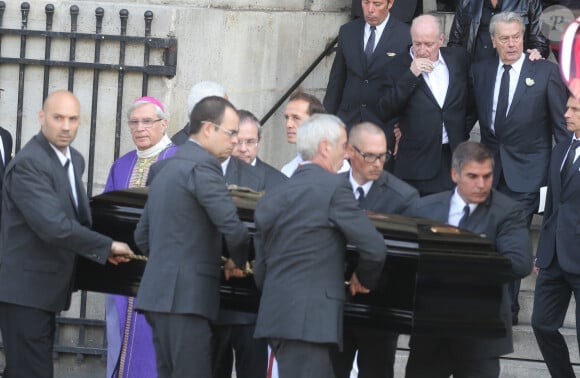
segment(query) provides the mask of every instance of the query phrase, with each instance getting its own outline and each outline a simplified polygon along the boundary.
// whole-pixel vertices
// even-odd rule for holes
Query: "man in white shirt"
[[[417,189],[421,195],[429,194],[451,189],[454,185],[450,175],[451,154],[457,145],[468,138],[473,122],[469,117],[469,60],[465,49],[442,47],[445,37],[439,20],[430,14],[415,18],[411,27],[412,46],[409,53],[399,55],[388,67],[388,83],[379,101],[379,110],[385,119],[398,119],[402,136],[399,145],[393,173]]]
[[[288,143],[292,144],[296,144],[296,133],[304,121],[314,114],[321,113],[327,113],[321,103],[315,96],[301,91],[297,91],[291,95],[285,109],[284,116],[286,121],[285,125]],[[281,172],[288,177],[291,177],[294,172],[303,161],[298,153],[295,158],[282,167]],[[342,167],[340,168],[339,173],[348,171],[349,167],[348,162],[345,160]]]

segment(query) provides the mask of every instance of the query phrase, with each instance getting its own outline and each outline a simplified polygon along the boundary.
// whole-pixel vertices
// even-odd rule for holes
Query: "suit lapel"
[[[497,60],[492,60],[496,64],[491,64],[484,66],[484,73],[481,77],[484,79],[484,83],[485,87],[483,93],[487,93],[486,97],[487,101],[485,116],[488,120],[485,123],[489,129],[491,127],[493,110],[493,106],[495,85],[495,81],[497,74]]]
[[[455,85],[456,77],[457,70],[458,66],[453,58],[453,56],[448,53],[444,47],[439,51],[442,55],[446,65],[448,72],[448,87],[446,92],[445,99],[443,105],[443,109],[447,105],[447,101],[451,98],[450,92]]]
[[[82,224],[89,226],[91,225],[90,212],[89,207],[90,207],[84,186],[82,182],[82,177],[83,165],[80,159],[73,157],[73,164],[75,179],[75,187],[77,194],[77,198],[78,206],[74,206],[74,199],[72,196],[72,189],[71,192],[71,198],[73,205],[79,219]],[[71,153],[72,156],[72,150]],[[68,180],[68,174],[67,177]]]
[[[371,60],[368,65],[367,69],[376,61],[379,56],[385,55],[393,51],[389,51],[389,46],[393,45],[392,41],[391,43],[392,38],[396,38],[398,33],[394,32],[395,24],[391,17],[387,23],[372,55]],[[361,45],[361,51],[363,62],[367,62],[364,55],[364,31],[365,23],[363,22],[362,34],[362,38],[363,42]]]
[[[552,192],[553,199],[552,203],[557,205],[560,201],[560,197],[562,192],[562,188],[561,173],[560,168],[566,154],[567,150],[568,143],[561,143],[555,147],[552,157],[550,171],[550,188]]]
[[[520,101],[523,98],[528,87],[525,83],[525,79],[528,78],[533,77],[533,73],[534,71],[532,65],[527,57],[528,56],[524,56],[525,60],[524,60],[520,74],[518,79],[518,83],[510,106],[508,112],[506,119],[506,124],[507,122]]]

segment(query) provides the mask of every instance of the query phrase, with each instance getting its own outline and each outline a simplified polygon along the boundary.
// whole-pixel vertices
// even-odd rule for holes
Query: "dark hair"
[[[459,174],[467,162],[473,161],[478,163],[482,163],[488,160],[490,160],[493,168],[494,164],[494,158],[490,150],[480,143],[471,141],[466,141],[459,144],[456,148],[453,153],[452,160],[452,168],[456,170]]]
[[[240,119],[239,122],[240,124],[244,122],[252,122],[256,127],[258,131],[258,137],[260,140],[262,132],[262,128],[260,122],[254,114],[247,110],[240,109],[242,110],[238,110],[238,115]]]
[[[237,112],[236,107],[227,100],[222,97],[216,96],[211,96],[203,99],[196,104],[193,109],[190,116],[190,134],[193,135],[198,133],[201,129],[202,124],[205,122],[211,122],[219,125],[223,120],[225,109],[230,108]]]
[[[289,98],[288,102],[296,101],[297,100],[301,100],[305,101],[309,104],[307,112],[311,116],[315,114],[319,114],[321,113],[325,115],[326,111],[320,100],[313,95],[307,93],[299,90],[292,94]]]

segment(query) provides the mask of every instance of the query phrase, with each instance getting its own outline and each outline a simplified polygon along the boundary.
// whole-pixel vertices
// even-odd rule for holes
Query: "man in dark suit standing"
[[[4,180],[0,237],[0,326],[6,359],[4,377],[53,377],[52,355],[56,313],[69,308],[73,284],[75,259],[78,254],[103,265],[108,261],[114,264],[130,261],[127,256],[133,253],[127,244],[115,241],[90,229],[91,221],[89,202],[81,180],[84,164],[81,154],[69,146],[76,136],[80,121],[80,105],[78,99],[69,91],[61,90],[52,93],[47,97],[38,116],[42,131],[31,139],[7,166]]]
[[[240,117],[240,121],[238,137],[238,142],[232,153],[233,156],[254,167],[264,179],[264,185],[266,190],[287,181],[287,177],[275,168],[264,162],[257,156],[259,151],[262,133],[262,128],[258,120],[251,112],[241,109],[238,113]]]
[[[570,134],[566,129],[566,122],[564,118],[567,90],[561,79],[558,66],[551,62],[544,60],[530,61],[523,52],[525,26],[519,14],[505,11],[492,17],[490,24],[490,33],[499,58],[493,58],[481,61],[472,66],[472,86],[477,89],[474,94],[481,134],[481,142],[491,150],[495,158],[494,179],[494,187],[499,191],[520,202],[525,210],[528,227],[531,223],[532,217],[538,208],[540,187],[546,185],[549,162],[554,137],[557,143],[569,140]],[[514,322],[517,324],[519,280],[511,286]]]
[[[385,132],[389,141],[394,141],[393,124],[386,124],[378,114],[378,98],[382,95],[385,85],[385,69],[397,55],[406,52],[410,41],[409,29],[408,25],[391,16],[389,12],[395,0],[362,0],[363,18],[356,19],[340,27],[337,51],[330,74],[325,97],[323,103],[328,113],[334,114],[341,118],[349,128],[361,122],[368,121],[380,126]],[[393,143],[389,149],[395,148]]]
[[[351,166],[350,172],[342,173],[343,180],[348,181],[361,208],[369,211],[387,214],[409,214],[419,197],[418,191],[393,175],[383,170],[383,166],[389,157],[386,138],[383,131],[376,125],[367,122],[356,125],[350,130],[347,151]],[[357,364],[358,368],[358,378],[392,378],[394,374],[394,366],[398,335],[387,331],[383,331],[346,324],[344,329],[343,348],[340,352],[336,350],[332,357],[336,378],[349,378],[355,354],[358,350]]]
[[[461,144],[454,151],[452,165],[452,178],[456,185],[456,189],[421,198],[413,215],[451,224],[478,234],[484,234],[493,244],[497,252],[510,260],[513,278],[521,278],[529,274],[532,268],[532,247],[525,221],[524,212],[520,204],[492,188],[493,174],[493,156],[489,150],[479,143],[467,141]],[[411,378],[427,377],[438,378],[447,378],[451,375],[465,377],[499,377],[500,371],[499,356],[513,352],[512,331],[510,301],[507,289],[508,284],[504,284],[501,304],[499,309],[506,331],[506,336],[501,338],[453,338],[412,336],[410,342],[410,353],[406,369],[406,377]]]
[[[211,337],[210,322],[216,319],[219,307],[220,259],[223,238],[231,256],[224,268],[227,278],[242,272],[235,266],[241,266],[247,261],[248,233],[246,226],[239,220],[236,209],[226,188],[222,170],[217,159],[229,156],[237,140],[239,118],[233,105],[221,97],[206,97],[195,106],[190,116],[191,138],[182,145],[173,158],[161,161],[164,169],[152,170],[155,174],[150,186],[148,200],[135,232],[135,240],[140,249],[150,257],[138,293],[135,308],[144,311],[153,331],[159,377],[180,377],[190,376],[195,372],[196,377],[211,377]],[[172,197],[173,201],[167,201],[168,192]]]
[[[235,364],[236,376],[240,378],[265,378],[267,370],[267,343],[262,339],[257,339],[253,337],[257,315],[252,313],[221,309],[213,330],[214,345],[213,354],[213,378],[230,378],[232,374],[232,365],[234,361],[233,349],[235,353]],[[238,161],[241,169],[236,177],[230,177],[228,183],[247,187],[259,191],[267,191],[287,181],[287,177],[271,166],[261,161],[257,156],[261,139],[261,127],[259,121],[251,112],[239,109],[238,114],[240,118],[238,137],[238,141],[232,152],[232,157]]]
[[[416,188],[422,196],[450,189],[454,186],[450,176],[451,153],[457,145],[468,138],[473,121],[469,117],[468,87],[469,79],[469,59],[464,49],[442,47],[445,37],[438,19],[430,15],[424,15],[416,18],[412,23],[411,30],[412,47],[410,53],[401,54],[388,66],[388,84],[379,101],[379,111],[386,121],[399,116],[399,126],[402,133],[394,166],[394,174]]]
[[[2,200],[1,197],[3,179],[6,167],[10,161],[12,156],[12,150],[13,142],[12,137],[9,131],[1,127],[0,128],[0,223],[1,221],[1,204]]]
[[[552,377],[575,377],[566,343],[558,328],[562,327],[572,292],[576,297],[576,302],[580,301],[577,295],[580,289],[580,260],[578,256],[580,213],[580,141],[580,100],[571,95],[568,100],[565,116],[568,130],[574,133],[573,139],[557,144],[553,151],[549,171],[549,181],[542,227],[537,252],[536,266],[539,270],[535,288],[532,326],[542,354]],[[576,323],[577,335],[580,335],[580,324]]]
[[[330,354],[331,349],[342,342],[343,307],[345,299],[344,278],[344,261],[347,242],[357,247],[360,257],[356,273],[362,285],[352,285],[351,291],[366,292],[376,284],[382,270],[386,252],[383,238],[357,205],[348,182],[336,174],[343,162],[347,137],[344,125],[337,117],[330,115],[314,115],[302,124],[297,136],[297,147],[304,161],[287,183],[267,192],[257,203],[255,218],[257,231],[255,239],[256,257],[254,269],[256,284],[262,292],[255,337],[267,339],[277,359],[280,377],[334,377]]]

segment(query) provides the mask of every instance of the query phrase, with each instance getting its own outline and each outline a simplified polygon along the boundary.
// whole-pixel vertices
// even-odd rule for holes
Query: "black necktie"
[[[364,190],[363,188],[359,186],[357,189],[358,195],[359,193],[358,199],[358,201],[360,204],[362,200],[363,202],[365,195]]]
[[[364,52],[366,57],[367,63],[370,62],[374,49],[375,41],[375,31],[376,27],[371,25],[370,30],[370,35],[367,41],[367,43]]]
[[[494,125],[494,129],[496,133],[506,120],[506,116],[508,108],[509,96],[509,87],[510,77],[509,72],[511,68],[511,65],[503,65],[504,71],[501,78],[500,87],[497,103]]]
[[[470,214],[470,208],[468,204],[467,203],[463,209],[463,211],[464,213],[458,224],[458,227],[461,228],[465,228],[465,224],[466,224]]]
[[[580,140],[573,140],[561,170],[561,182],[564,182],[565,179],[572,169],[573,163],[574,165],[574,160],[576,153],[576,148],[580,146]]]

